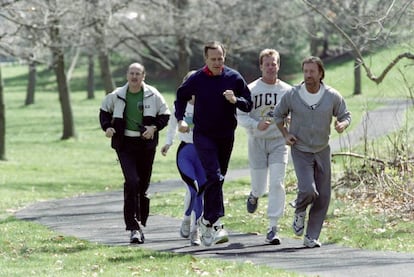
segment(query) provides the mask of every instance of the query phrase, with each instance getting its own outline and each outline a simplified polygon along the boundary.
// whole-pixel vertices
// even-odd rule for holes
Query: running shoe
[[[199,221],[199,226],[201,234],[200,239],[201,241],[204,246],[211,246],[213,243],[213,227],[207,220],[207,222],[202,218],[200,218]]]
[[[224,243],[229,241],[228,234],[228,233],[224,228],[224,227],[220,222],[218,219],[215,224],[213,226],[213,243],[215,244],[219,244]]]
[[[297,236],[301,236],[303,234],[304,230],[304,224],[306,215],[306,211],[303,212],[295,213],[293,222],[292,227],[294,231],[294,232]]]
[[[144,236],[144,235],[141,229],[137,230],[131,230],[130,239],[130,243],[132,243],[143,244],[145,239]]]
[[[183,220],[181,225],[180,232],[180,236],[184,238],[188,238],[190,235],[190,230],[191,220],[189,219],[187,220]]]
[[[193,246],[199,246],[201,243],[199,231],[199,228],[195,228],[197,229],[191,232],[190,233],[190,244]]]
[[[322,244],[317,239],[313,239],[306,235],[304,238],[304,243],[303,241],[304,246],[308,247],[309,248],[321,247]]]
[[[271,244],[276,245],[280,245],[281,241],[278,235],[277,231],[277,227],[276,226],[272,226],[274,227],[269,228],[268,233],[267,231],[266,239],[265,241]]]
[[[254,213],[256,211],[258,204],[258,197],[253,196],[252,192],[250,192],[250,194],[247,199],[247,211],[250,213]]]

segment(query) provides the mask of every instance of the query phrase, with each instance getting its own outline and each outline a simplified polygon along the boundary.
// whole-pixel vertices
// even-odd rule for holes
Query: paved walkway
[[[311,249],[303,248],[302,239],[282,238],[282,244],[278,246],[264,244],[264,235],[244,234],[230,231],[230,239],[229,243],[208,247],[201,246],[197,247],[189,246],[189,241],[181,238],[178,231],[182,220],[163,216],[150,214],[147,226],[144,230],[146,238],[145,244],[136,246],[152,250],[189,254],[199,258],[220,258],[225,260],[242,262],[249,261],[259,265],[261,264],[296,272],[312,276],[396,276],[400,277],[413,276],[414,272],[414,253],[400,253],[388,251],[371,251],[360,249],[349,248],[333,244],[324,244],[321,248]],[[36,203],[21,210],[15,214],[17,218],[36,222],[44,225],[62,234],[108,245],[128,245],[128,232],[123,232],[124,228],[122,209],[123,203],[123,194],[120,190],[77,197]],[[408,104],[404,102],[393,102],[388,106],[369,113],[363,120],[366,124],[362,124],[352,132],[331,144],[333,150],[337,151],[342,147],[359,143],[366,134],[369,139],[397,130],[403,120],[403,114]],[[150,194],[167,192],[174,189],[184,188],[180,180],[171,180],[152,184],[150,188]],[[248,176],[248,170],[243,169],[230,171],[226,176],[227,180]]]

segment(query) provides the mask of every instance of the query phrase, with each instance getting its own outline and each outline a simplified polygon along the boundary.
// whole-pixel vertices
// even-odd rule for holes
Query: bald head
[[[145,74],[145,69],[143,65],[137,62],[135,63],[133,63],[129,65],[127,73],[131,71],[131,69],[137,69],[144,74]]]
[[[128,86],[129,91],[135,93],[140,91],[142,86],[142,82],[144,81],[145,77],[145,69],[143,65],[139,63],[133,63],[128,67],[127,76]]]

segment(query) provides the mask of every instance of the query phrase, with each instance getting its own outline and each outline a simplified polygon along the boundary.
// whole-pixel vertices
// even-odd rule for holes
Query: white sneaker
[[[144,235],[141,229],[137,230],[131,230],[130,239],[130,243],[132,243],[143,244],[145,239]]]
[[[186,238],[188,238],[190,235],[190,227],[191,223],[190,219],[186,220],[183,220],[181,225],[180,232],[181,237]]]
[[[228,233],[224,228],[224,227],[220,222],[218,219],[215,224],[213,226],[213,235],[214,239],[213,240],[214,244],[219,244],[224,243],[229,241],[228,234]]]
[[[321,247],[322,244],[317,239],[313,239],[306,235],[304,238],[304,244],[303,242],[304,246],[305,246],[309,248]]]
[[[193,246],[199,246],[201,243],[199,231],[199,228],[195,228],[197,229],[191,232],[190,233],[190,244]]]
[[[207,221],[206,221],[201,217],[199,220],[199,226],[201,234],[200,239],[203,245],[206,246],[211,246],[213,243],[213,226]]]
[[[271,244],[276,245],[280,245],[281,241],[278,235],[277,231],[277,227],[275,226],[274,226],[270,228],[269,229],[267,233],[265,241]]]
[[[292,227],[294,231],[294,232],[297,236],[301,236],[303,234],[304,230],[304,226],[306,214],[306,211],[303,212],[295,213],[293,222]]]

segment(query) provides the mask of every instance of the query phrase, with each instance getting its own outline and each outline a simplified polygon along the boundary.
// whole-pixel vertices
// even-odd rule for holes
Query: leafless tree
[[[64,120],[64,139],[74,135],[74,128],[68,127],[73,124],[70,103],[70,90],[68,82],[72,71],[76,66],[77,57],[85,54],[89,57],[98,57],[101,76],[106,94],[111,92],[115,86],[110,67],[111,63],[110,57],[115,54],[132,60],[149,61],[148,66],[155,64],[168,71],[175,72],[178,83],[191,66],[202,66],[202,45],[208,40],[220,40],[228,47],[227,62],[232,66],[239,69],[248,64],[251,73],[251,64],[257,64],[257,53],[264,48],[275,48],[292,60],[300,60],[308,49],[304,47],[311,36],[318,37],[322,31],[322,38],[335,36],[336,41],[354,54],[358,63],[355,70],[362,68],[369,70],[361,55],[368,49],[368,42],[375,41],[384,43],[393,39],[396,24],[408,21],[403,16],[414,0],[388,1],[380,0],[308,1],[304,0],[286,1],[265,0],[259,1],[229,0],[224,1],[214,0],[209,1],[189,0],[123,0],[115,1],[93,0],[74,0],[70,2],[59,0],[30,0],[24,1],[14,0],[0,15],[14,26],[8,30],[6,37],[8,43],[0,43],[2,51],[29,61],[32,66],[31,76],[35,76],[34,66],[38,63],[48,63],[55,71]],[[88,89],[89,97],[93,98],[93,58],[89,58]],[[375,77],[371,72],[371,77],[378,82],[384,77]],[[323,50],[330,50],[331,39]],[[70,57],[72,57],[70,65],[64,66]],[[409,53],[399,58],[410,58]],[[310,20],[309,9],[314,11]],[[306,36],[305,29],[310,36]]]
[[[31,29],[30,22],[32,15],[30,5],[29,8],[22,1],[14,0],[16,1],[8,1],[3,3],[1,12],[0,13],[0,18],[2,18],[2,25],[4,33],[2,42],[0,45],[1,50],[8,55],[27,62],[29,66],[28,74],[29,76],[29,81],[27,87],[27,91],[25,105],[33,104],[35,100],[36,65],[41,61],[36,61],[36,57],[38,57],[39,52],[36,52],[35,42],[32,40],[35,38],[30,30]]]
[[[403,40],[407,32],[406,27],[411,30],[413,0],[397,1],[385,1],[381,0],[375,1],[371,1],[367,0],[363,1],[351,0],[338,2],[336,1],[315,1],[301,0],[313,11],[320,15],[323,20],[328,23],[332,30],[345,41],[347,47],[355,60],[354,74],[355,78],[354,94],[361,94],[360,71],[360,67],[364,68],[369,79],[378,84],[381,83],[390,70],[403,58],[414,59],[413,53],[408,52],[399,54],[393,61],[386,65],[382,73],[377,76],[373,74],[370,68],[363,58],[363,53],[375,47],[384,46],[388,42],[395,43],[396,39]]]
[[[3,14],[8,21],[14,23],[15,29],[12,36],[7,37],[15,40],[12,48],[14,56],[29,61],[29,64],[33,66],[36,62],[48,64],[54,70],[57,84],[57,89],[62,112],[63,130],[62,139],[67,139],[76,136],[75,131],[70,98],[70,91],[65,64],[65,53],[70,47],[79,43],[79,29],[82,29],[78,21],[72,19],[83,17],[82,10],[83,0],[74,0],[69,5],[66,1],[58,0],[30,0],[23,2],[18,1],[8,8],[8,14]],[[33,86],[35,82],[30,82]]]
[[[107,43],[108,37],[106,36],[107,28],[107,18],[110,18],[110,10],[108,10],[105,4],[105,1],[96,0],[92,0],[90,3],[90,11],[89,16],[92,16],[92,25],[94,29],[94,34],[92,37],[96,45],[98,60],[100,65],[101,75],[101,79],[103,83],[104,89],[107,94],[114,90],[115,86],[111,73],[110,68],[110,62],[108,48]]]
[[[5,150],[5,133],[6,135],[5,127],[6,123],[5,116],[5,108],[4,99],[3,94],[4,96],[3,89],[3,83],[1,71],[1,65],[0,67],[0,160],[4,160],[6,159]]]
[[[187,0],[183,1],[171,0],[154,0],[150,1],[135,1],[123,10],[119,10],[113,17],[108,34],[112,39],[117,38],[118,44],[113,47],[117,52],[121,52],[127,56],[143,59],[157,64],[165,70],[176,72],[176,83],[180,82],[182,77],[189,71],[190,59],[194,61],[194,56],[199,59],[198,66],[202,66],[202,47],[205,42],[212,40],[219,40],[226,45],[228,52],[227,58],[229,65],[237,68],[249,62],[246,57],[251,57],[253,52],[253,61],[256,65],[258,51],[266,47],[278,48],[282,53],[289,53],[293,48],[296,54],[300,51],[298,47],[291,47],[298,41],[293,34],[299,31],[294,26],[296,18],[287,15],[285,11],[289,4],[284,1],[278,1],[275,6],[275,1],[268,0],[248,2],[240,0],[233,0],[221,1],[215,0],[207,1]]]
[[[6,119],[5,110],[4,93],[4,89],[2,76],[1,69],[1,64],[0,67],[0,160],[6,160],[6,145],[5,141],[6,137]],[[0,35],[0,56],[6,52],[7,55],[8,51],[7,43],[4,43],[4,39],[7,35],[6,29],[10,26],[5,22],[1,22]],[[18,2],[18,0],[13,1],[9,1],[4,3],[0,3],[0,19],[4,20],[2,17],[3,13],[1,11],[7,8],[15,2]]]
[[[49,12],[47,25],[51,43],[50,48],[52,55],[52,65],[56,78],[58,87],[59,97],[62,112],[63,122],[63,130],[62,139],[67,139],[75,137],[75,129],[70,99],[70,92],[65,71],[65,60],[63,42],[63,36],[61,28],[61,11],[56,0],[47,0],[48,12]]]

